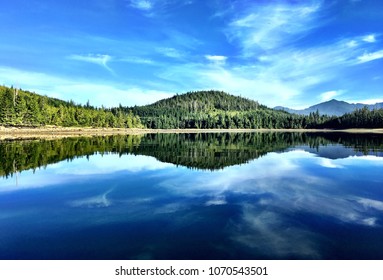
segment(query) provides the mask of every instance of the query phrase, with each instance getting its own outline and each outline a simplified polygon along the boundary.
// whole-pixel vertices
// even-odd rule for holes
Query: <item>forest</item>
[[[331,128],[336,129],[359,128],[383,128],[383,109],[378,109],[370,110],[366,107],[358,109],[350,113],[345,114],[339,117],[334,117],[321,124],[318,124],[317,128]]]
[[[64,101],[13,88],[0,86],[0,126],[32,126],[36,127],[50,125],[68,127],[72,126],[93,127],[145,128],[154,129],[257,129],[261,128],[290,129],[322,129],[326,128],[333,129],[358,128],[383,128],[383,109],[370,110],[366,107],[339,117],[335,116],[320,115],[318,111],[307,115],[292,114],[285,111],[272,109],[246,98],[236,96],[220,91],[199,91],[182,94],[158,101],[152,104],[144,106],[104,108],[98,108],[91,106],[88,101],[85,105],[76,104],[72,101]]]
[[[134,115],[131,111],[124,111],[119,108],[106,109],[104,108],[96,108],[89,105],[89,102],[84,106],[76,104],[72,101],[68,102],[53,98],[51,98],[11,87],[0,86],[0,125],[7,126],[20,126],[36,127],[50,125],[68,127],[74,126],[89,127],[114,127],[125,128],[142,127],[139,117]]]

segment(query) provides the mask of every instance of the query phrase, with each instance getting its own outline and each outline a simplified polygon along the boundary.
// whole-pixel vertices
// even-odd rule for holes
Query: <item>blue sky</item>
[[[271,107],[279,105],[295,108],[301,108],[334,98],[351,102],[375,103],[383,101],[383,1],[359,0],[300,1],[232,0],[184,0],[14,0],[2,2],[0,9],[0,84],[19,87],[50,96],[85,104],[88,99],[92,105],[116,106],[120,104],[128,106],[149,104],[163,98],[189,91],[208,89],[215,89],[250,98]]]

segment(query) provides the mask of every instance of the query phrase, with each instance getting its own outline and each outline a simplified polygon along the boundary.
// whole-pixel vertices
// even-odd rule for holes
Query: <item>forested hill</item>
[[[131,111],[124,111],[119,108],[106,109],[104,108],[96,108],[87,104],[83,106],[75,104],[73,101],[68,102],[57,99],[39,95],[34,93],[18,89],[0,86],[0,125],[5,126],[41,126],[45,125],[66,126],[66,127],[73,126],[112,127],[130,128],[133,127],[142,127],[139,117],[133,115]]]
[[[130,110],[141,118],[141,122],[148,128],[160,128],[164,129],[171,128],[200,128],[204,129],[217,128],[231,129],[240,128],[250,129],[265,128],[286,128],[291,129],[304,128],[333,128],[337,129],[348,128],[383,128],[383,109],[370,110],[366,108],[359,109],[351,113],[339,117],[333,116],[321,115],[318,111],[311,112],[307,115],[292,114],[285,111],[272,109],[260,104],[256,101],[236,96],[220,91],[212,91],[198,91],[174,96],[170,98],[161,100],[150,105],[133,107],[124,109],[126,112]]]
[[[268,108],[255,101],[233,95],[220,91],[215,91],[204,91],[190,92],[180,95],[176,95],[170,98],[161,100],[150,105],[125,108],[126,111],[132,110],[134,114],[139,115],[144,126],[151,128],[201,128],[203,129],[216,128],[302,128],[311,127],[318,123],[322,123],[325,119],[317,114],[312,114],[308,116],[301,116]]]
[[[236,96],[226,93],[222,91],[212,91],[201,91],[189,92],[184,94],[178,95],[178,94],[170,98],[160,100],[152,104],[153,105],[143,106],[151,109],[155,108],[160,109],[165,107],[168,108],[174,108],[189,112],[189,113],[196,112],[208,112],[216,110],[231,111],[241,111],[256,110],[261,106],[264,110],[266,107],[260,104],[256,101],[251,100],[246,98]]]

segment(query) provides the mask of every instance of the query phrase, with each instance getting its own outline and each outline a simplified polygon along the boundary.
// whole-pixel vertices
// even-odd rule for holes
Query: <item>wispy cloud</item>
[[[103,54],[90,54],[86,55],[71,55],[67,57],[70,59],[80,61],[97,64],[103,67],[109,71],[113,73],[113,70],[106,64],[113,58],[109,55]]]
[[[233,19],[226,31],[229,40],[239,42],[242,46],[243,50],[243,54],[248,56],[260,51],[274,49],[286,44],[294,41],[304,34],[317,26],[319,22],[314,20],[317,16],[317,12],[320,10],[321,6],[319,2],[313,2],[309,4],[296,5],[280,4],[276,5],[274,3],[250,6],[240,17]]]
[[[125,0],[127,6],[142,11],[145,16],[152,18],[160,17],[163,18],[171,17],[176,10],[188,5],[192,4],[194,2],[191,0],[187,1],[169,0]]]
[[[59,163],[54,167],[54,171],[56,174],[71,175],[95,175],[106,174],[112,172],[125,171],[134,173],[151,170],[157,170],[169,168],[172,164],[157,161],[155,158],[151,157],[136,155],[138,156],[128,155],[121,156],[116,154],[109,154],[107,155],[95,155],[87,159],[78,159],[69,164]],[[80,170],[79,166],[84,166]]]
[[[383,201],[374,200],[365,198],[362,198],[358,199],[358,202],[364,206],[364,207],[369,208],[373,208],[380,211],[383,211]]]
[[[340,95],[344,92],[341,90],[334,90],[332,91],[328,91],[321,94],[320,95],[321,99],[323,100],[321,101],[327,101],[334,98],[335,97]]]
[[[375,98],[373,99],[364,99],[350,100],[346,100],[350,103],[357,103],[368,104],[372,105],[378,103],[383,103],[383,98]]]
[[[357,41],[356,40],[352,40],[346,43],[346,45],[347,47],[352,48],[359,46],[358,45]]]
[[[216,55],[205,55],[205,58],[209,61],[213,63],[218,65],[222,65],[226,63],[227,58],[226,56]]]
[[[365,42],[372,43],[376,42],[375,34],[369,34],[371,35],[367,35],[362,38],[363,41]]]
[[[117,60],[120,61],[131,63],[140,64],[152,64],[156,63],[152,60],[147,58],[135,57],[126,57],[128,58],[124,58]]]
[[[185,54],[185,53],[181,51],[171,47],[159,47],[161,48],[157,48],[157,52],[158,52],[163,55],[172,58],[178,58],[176,59],[182,58]]]
[[[383,50],[379,50],[381,51],[378,51],[370,53],[365,53],[357,58],[358,59],[358,63],[364,63],[375,60],[383,58]]]
[[[142,10],[147,11],[152,9],[153,5],[154,4],[150,1],[146,0],[129,0],[128,3],[131,7]]]
[[[73,207],[88,208],[102,208],[111,206],[112,204],[111,200],[107,198],[107,196],[111,191],[112,193],[112,189],[111,189],[106,192],[100,195],[95,196],[82,199],[78,200],[71,201],[69,204]]]

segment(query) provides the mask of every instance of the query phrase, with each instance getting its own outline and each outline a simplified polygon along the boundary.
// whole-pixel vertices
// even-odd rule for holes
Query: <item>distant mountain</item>
[[[317,111],[321,114],[324,115],[334,116],[332,115],[339,116],[346,114],[344,113],[349,113],[361,108],[366,107],[370,110],[375,109],[383,109],[383,102],[370,105],[359,103],[348,103],[344,101],[341,101],[333,99],[332,100],[321,103],[314,105],[302,110],[296,110],[285,107],[279,106],[273,108],[277,110],[282,110],[290,113],[294,113],[304,115],[308,115]]]

